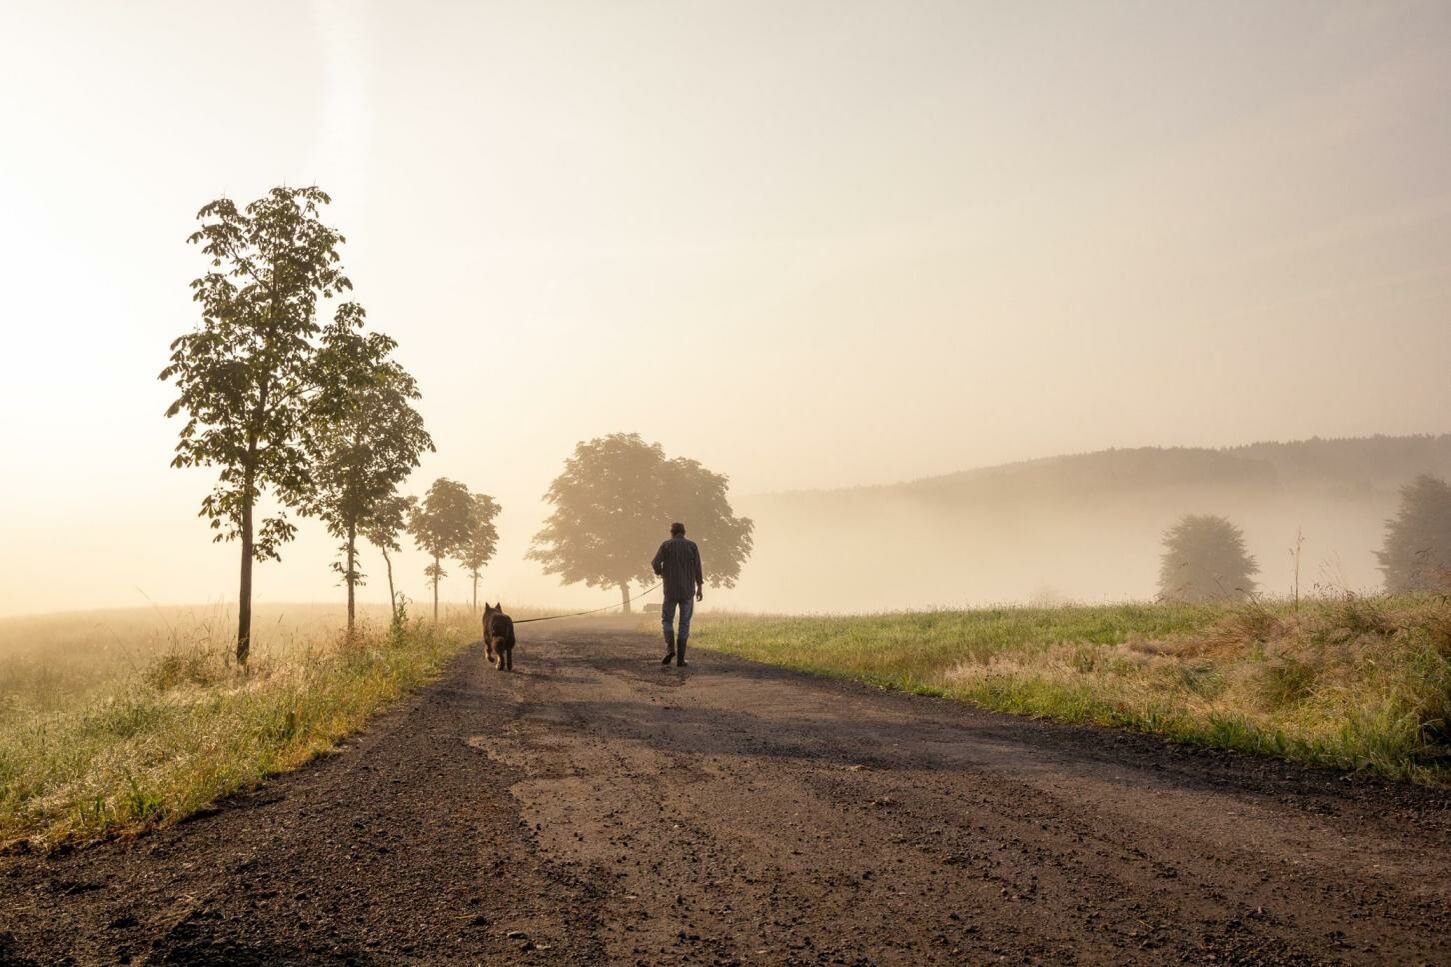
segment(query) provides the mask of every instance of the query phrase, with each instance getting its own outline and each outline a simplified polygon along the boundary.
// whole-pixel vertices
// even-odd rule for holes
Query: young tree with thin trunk
[[[460,562],[467,570],[472,579],[472,608],[477,611],[477,592],[482,570],[493,557],[496,549],[498,536],[494,521],[500,511],[500,506],[491,496],[483,494],[473,494],[471,525],[468,537],[459,554]]]
[[[172,342],[170,361],[159,378],[174,381],[179,394],[165,415],[186,414],[172,466],[219,466],[218,482],[202,503],[200,515],[209,519],[216,541],[241,541],[236,660],[245,664],[251,646],[252,562],[280,558],[278,548],[294,536],[295,528],[281,511],[257,523],[253,518],[259,497],[268,492],[283,506],[296,507],[312,487],[303,442],[318,350],[318,301],[352,288],[337,253],[345,238],[321,220],[321,210],[330,200],[320,189],[279,187],[241,209],[227,197],[215,200],[198,211],[201,228],[188,238],[210,259],[210,271],[191,282],[195,301],[201,306],[201,324]]]
[[[438,478],[423,499],[413,510],[409,519],[409,529],[417,546],[431,556],[432,562],[425,569],[425,574],[432,586],[434,622],[438,620],[438,590],[441,579],[447,575],[441,563],[444,558],[456,556],[468,540],[473,517],[473,504],[472,495],[464,484],[445,478]]]
[[[735,517],[727,497],[728,477],[711,472],[696,461],[681,458],[667,459],[659,444],[646,444],[638,434],[614,434],[578,444],[544,497],[555,509],[535,538],[528,557],[544,564],[545,573],[560,575],[564,583],[582,582],[591,587],[618,587],[625,613],[630,613],[630,584],[652,582],[651,557],[672,521],[684,521],[701,550],[708,582],[713,586],[733,587],[753,546],[753,521]]]
[[[420,398],[415,379],[390,357],[397,343],[385,334],[360,332],[363,310],[349,304],[347,318],[340,309],[339,320],[325,331],[317,361],[319,390],[311,406],[307,440],[314,486],[303,508],[321,519],[331,535],[342,540],[339,550],[344,560],[333,563],[347,587],[347,629],[350,637],[355,629],[355,589],[364,577],[357,564],[357,539],[383,502],[394,496],[399,485],[418,465],[421,453],[433,450],[433,443],[412,403]]]
[[[398,534],[406,529],[410,518],[417,504],[416,498],[394,493],[375,504],[369,517],[362,525],[363,536],[379,550],[385,562],[392,619],[396,624],[399,620],[399,610],[389,552],[401,552]]]

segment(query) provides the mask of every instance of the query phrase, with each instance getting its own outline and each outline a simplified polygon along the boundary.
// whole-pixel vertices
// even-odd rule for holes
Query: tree
[[[1377,552],[1387,591],[1393,593],[1446,590],[1451,572],[1451,488],[1445,480],[1423,473],[1401,489],[1399,510],[1396,516],[1386,522],[1386,535],[1383,550]]]
[[[319,390],[310,407],[307,448],[312,466],[313,486],[302,507],[323,521],[331,535],[341,539],[342,562],[333,562],[347,587],[347,626],[350,637],[355,627],[355,588],[364,578],[357,566],[357,537],[381,503],[396,494],[397,488],[418,464],[421,453],[435,449],[421,417],[410,403],[420,398],[415,379],[391,357],[397,343],[385,334],[361,332],[362,308],[350,304],[339,310],[339,319],[325,331],[317,361]]]
[[[630,582],[649,583],[653,578],[649,561],[672,520],[685,521],[691,537],[700,545],[708,581],[713,586],[733,587],[752,548],[753,521],[735,517],[727,499],[728,477],[711,472],[692,459],[667,459],[659,444],[646,444],[638,434],[614,434],[578,444],[544,497],[555,509],[535,538],[528,556],[544,564],[545,573],[560,575],[563,583],[582,582],[591,587],[619,587],[624,611],[630,613]]]
[[[473,591],[473,609],[477,612],[477,591],[482,569],[492,558],[496,550],[498,535],[493,521],[500,511],[500,506],[491,496],[483,494],[473,494],[470,527],[467,538],[459,552],[460,563],[467,569],[472,579]]]
[[[370,515],[361,525],[363,536],[379,550],[385,562],[389,591],[391,615],[395,624],[400,620],[397,594],[395,590],[389,552],[402,551],[396,535],[406,528],[417,504],[416,498],[395,493],[384,498],[375,504]]]
[[[418,547],[430,555],[433,562],[424,569],[433,588],[434,622],[438,621],[438,588],[440,580],[448,574],[442,567],[442,558],[456,556],[469,539],[473,516],[473,500],[468,488],[461,483],[440,477],[431,486],[421,503],[414,507],[409,519],[409,528]]]
[[[1161,559],[1159,597],[1164,600],[1200,602],[1247,596],[1254,592],[1255,584],[1251,576],[1259,571],[1257,563],[1247,552],[1241,530],[1224,517],[1209,515],[1186,515],[1164,534],[1163,543],[1166,550]]]
[[[172,462],[175,467],[220,466],[214,490],[203,499],[199,515],[209,519],[216,541],[241,540],[237,660],[246,663],[251,643],[252,562],[280,558],[278,548],[296,533],[282,510],[256,524],[253,514],[259,497],[269,490],[283,507],[295,506],[311,487],[302,441],[317,352],[317,302],[351,288],[337,254],[344,236],[321,221],[320,211],[330,200],[320,189],[279,187],[240,210],[231,199],[219,198],[199,210],[200,229],[188,238],[210,258],[210,271],[190,283],[203,317],[197,328],[171,342],[171,357],[159,379],[175,381],[179,394],[165,415],[186,414]]]

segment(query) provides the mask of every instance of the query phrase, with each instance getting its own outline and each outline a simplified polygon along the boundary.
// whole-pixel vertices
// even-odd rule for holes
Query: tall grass
[[[45,616],[0,621],[0,846],[44,848],[173,822],[272,774],[291,769],[333,748],[339,739],[433,675],[475,635],[474,616],[458,611],[436,629],[421,622],[388,631],[376,613],[352,641],[338,633],[340,609],[317,606],[275,606],[258,610],[253,657],[246,669],[231,663],[231,611],[219,608],[204,613],[180,609]]]
[[[1219,607],[1148,604],[1095,607],[1023,608],[812,618],[725,616],[701,621],[693,638],[698,644],[807,671],[955,698],[1009,713],[1145,730],[1187,741],[1439,784],[1451,781],[1451,603],[1441,596],[1377,598],[1344,595],[1309,601]]]

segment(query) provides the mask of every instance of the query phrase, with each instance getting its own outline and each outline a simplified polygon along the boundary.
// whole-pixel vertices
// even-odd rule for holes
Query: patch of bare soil
[[[827,681],[697,650],[688,669],[661,668],[655,639],[617,631],[564,630],[544,624],[521,638],[514,674],[494,672],[474,649],[446,677],[332,757],[170,830],[50,857],[14,857],[0,866],[0,961],[8,963],[131,963],[940,964],[981,963],[1451,963],[1451,795],[1401,784],[1354,779],[1265,759],[1175,747],[1149,737],[1014,719],[935,700]]]

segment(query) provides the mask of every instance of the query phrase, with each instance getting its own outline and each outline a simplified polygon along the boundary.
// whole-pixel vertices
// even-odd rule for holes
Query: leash
[[[630,598],[624,602],[586,611],[525,619],[516,619],[512,622],[516,624],[553,620],[570,617],[581,616],[597,613],[619,607],[626,603],[631,603],[647,595],[660,588],[664,584],[662,582]]]

